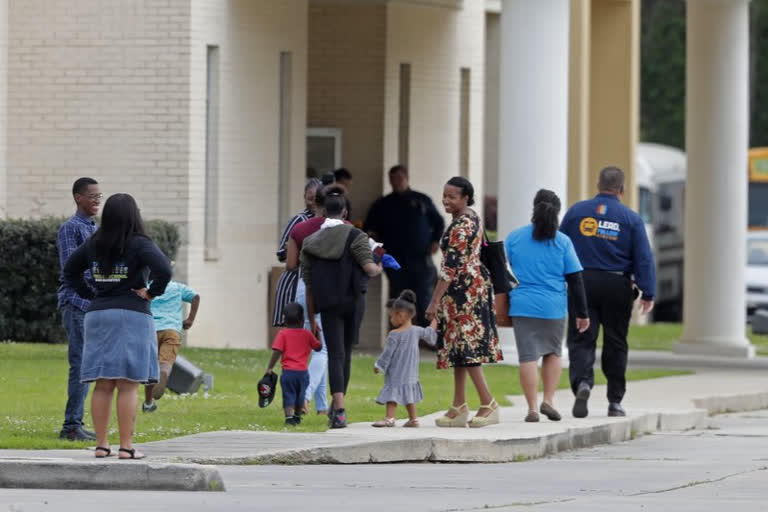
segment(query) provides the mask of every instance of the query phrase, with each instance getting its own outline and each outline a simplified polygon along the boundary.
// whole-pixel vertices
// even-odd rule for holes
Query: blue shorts
[[[283,400],[283,408],[291,407],[298,411],[303,407],[305,400],[305,394],[310,380],[308,371],[284,370],[280,378]]]

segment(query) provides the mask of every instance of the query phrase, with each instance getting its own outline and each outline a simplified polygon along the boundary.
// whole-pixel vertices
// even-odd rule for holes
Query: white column
[[[499,172],[498,209],[499,235],[503,237],[512,230],[530,221],[533,197],[538,189],[547,188],[555,191],[566,205],[567,165],[569,24],[569,0],[504,0],[501,17],[499,155]]]
[[[677,352],[717,356],[754,357],[755,350],[746,338],[745,285],[747,206],[748,98],[749,22],[749,0],[689,0],[687,4],[687,56],[686,141],[688,156],[685,215],[684,331],[681,342],[674,347]]]
[[[499,147],[498,228],[500,240],[514,229],[528,223],[531,216],[533,199],[537,189],[546,188],[555,191],[566,207],[567,173],[568,112],[570,0],[503,0],[501,17]],[[501,343],[507,351],[507,359],[511,359],[514,345],[512,329],[500,329]]]

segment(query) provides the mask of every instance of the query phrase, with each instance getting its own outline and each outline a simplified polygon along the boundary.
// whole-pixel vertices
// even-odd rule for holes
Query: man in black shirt
[[[390,285],[390,297],[395,298],[405,289],[411,289],[417,294],[417,324],[426,325],[424,311],[429,302],[436,277],[436,270],[432,261],[431,255],[437,252],[444,227],[444,221],[433,202],[427,195],[411,190],[408,181],[408,171],[404,165],[396,165],[389,170],[389,179],[393,190],[391,194],[380,198],[373,204],[363,227],[375,240],[383,243],[384,249],[400,263],[401,270],[386,270]]]

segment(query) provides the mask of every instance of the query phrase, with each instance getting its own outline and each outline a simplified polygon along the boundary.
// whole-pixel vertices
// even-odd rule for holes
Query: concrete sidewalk
[[[110,468],[159,464],[294,464],[412,462],[506,462],[523,460],[567,450],[627,440],[656,431],[681,430],[707,427],[709,414],[768,408],[768,372],[703,370],[694,375],[630,382],[624,404],[629,414],[627,418],[608,418],[604,385],[593,389],[589,418],[575,419],[571,417],[572,396],[569,390],[558,391],[555,403],[565,418],[560,422],[523,423],[526,408],[522,397],[511,397],[515,406],[501,408],[501,424],[479,429],[460,428],[444,429],[434,427],[434,420],[440,413],[421,418],[422,427],[417,429],[394,428],[376,429],[367,424],[353,424],[347,429],[311,434],[248,431],[212,432],[145,444],[139,447],[149,456],[145,461],[125,462],[114,459],[97,463]],[[11,461],[23,462],[95,463],[92,450],[58,450],[36,451],[0,450],[0,488]]]

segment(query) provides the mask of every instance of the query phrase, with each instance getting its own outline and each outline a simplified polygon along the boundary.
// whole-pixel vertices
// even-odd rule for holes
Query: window
[[[291,214],[289,197],[290,189],[290,144],[291,130],[290,121],[291,117],[292,63],[292,52],[281,52],[280,57],[279,84],[279,126],[278,173],[277,230],[280,238],[282,229],[287,223]]]
[[[408,63],[400,63],[399,106],[398,152],[398,163],[402,165],[408,166],[409,150],[410,105],[411,83],[411,65]]]
[[[749,227],[763,229],[768,227],[768,183],[750,182],[748,192],[748,223]]]
[[[219,50],[217,46],[207,46],[207,56],[206,117],[205,204],[204,214],[205,218],[204,234],[205,260],[218,260],[218,254],[218,139],[219,97]]]
[[[341,155],[342,133],[340,129],[334,128],[307,128],[307,167],[315,174],[307,177],[319,177],[326,172],[335,170],[341,166]]]
[[[459,173],[462,177],[469,178],[469,133],[470,111],[470,68],[461,68],[460,73],[460,99],[459,122]]]
[[[639,187],[639,198],[638,202],[639,208],[639,214],[645,223],[650,224],[653,219],[653,194],[647,187]]]

